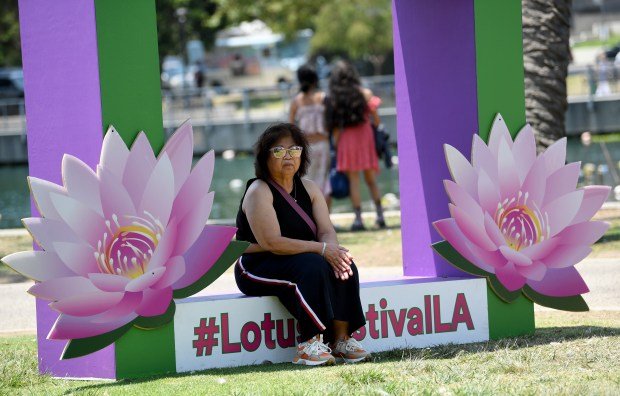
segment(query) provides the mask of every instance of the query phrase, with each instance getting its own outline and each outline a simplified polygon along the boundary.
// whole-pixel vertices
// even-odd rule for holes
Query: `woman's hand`
[[[335,275],[337,279],[345,280],[352,276],[353,272],[350,266],[353,262],[353,257],[346,248],[334,243],[327,243],[325,248],[324,257],[328,263],[332,266]]]

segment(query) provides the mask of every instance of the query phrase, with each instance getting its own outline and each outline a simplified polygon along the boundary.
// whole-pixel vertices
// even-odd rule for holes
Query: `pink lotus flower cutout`
[[[591,252],[591,245],[605,233],[609,225],[604,222],[590,220],[608,197],[610,186],[592,186],[576,189],[580,166],[579,162],[566,164],[566,138],[562,138],[537,157],[535,139],[530,125],[524,126],[513,141],[502,118],[498,113],[494,121],[487,146],[478,135],[474,135],[471,163],[452,146],[445,145],[445,155],[453,180],[444,180],[445,187],[451,201],[449,208],[452,217],[437,221],[433,224],[444,239],[465,259],[484,273],[494,276],[509,293],[525,287],[533,293],[554,298],[574,296],[588,292],[588,288],[574,266]]]
[[[24,224],[44,251],[19,252],[6,257],[2,260],[13,269],[39,282],[28,290],[34,296],[51,301],[50,307],[61,313],[49,334],[49,339],[74,339],[92,337],[113,331],[132,322],[139,317],[148,318],[159,316],[174,308],[173,291],[176,297],[185,296],[209,272],[228,246],[235,231],[235,227],[205,226],[213,203],[214,193],[209,191],[214,165],[214,152],[206,153],[192,169],[193,143],[192,127],[187,121],[170,138],[157,158],[154,154],[145,134],[141,132],[129,150],[119,135],[111,126],[104,138],[100,161],[95,172],[80,160],[70,155],[65,155],[62,164],[63,187],[31,176],[29,183],[34,199],[42,217],[23,219]]]

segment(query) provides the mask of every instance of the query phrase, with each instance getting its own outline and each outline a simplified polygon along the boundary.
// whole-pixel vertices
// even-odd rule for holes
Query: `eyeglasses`
[[[270,149],[270,150],[275,158],[280,159],[284,158],[287,152],[293,158],[298,158],[301,156],[303,148],[299,146],[294,146],[287,149],[283,147],[279,146],[275,147]]]

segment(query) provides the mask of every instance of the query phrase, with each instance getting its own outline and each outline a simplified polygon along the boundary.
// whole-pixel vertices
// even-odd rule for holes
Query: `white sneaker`
[[[331,349],[322,342],[322,335],[317,335],[317,336],[305,342],[298,344],[297,349],[297,353],[292,363],[296,364],[313,366],[320,365],[331,365],[335,364],[335,358],[331,354]]]
[[[336,344],[333,350],[333,354],[336,358],[344,360],[344,362],[349,363],[354,363],[370,359],[371,357],[370,353],[367,352],[358,341],[351,337],[345,340],[339,340]]]

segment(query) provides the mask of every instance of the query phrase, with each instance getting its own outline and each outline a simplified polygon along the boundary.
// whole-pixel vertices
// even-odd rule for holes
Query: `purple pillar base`
[[[67,341],[62,341],[45,339],[56,319],[59,315],[48,306],[49,302],[37,298],[36,306],[37,314],[37,334],[38,350],[39,370],[41,374],[48,374],[54,377],[65,378],[96,379],[116,379],[115,356],[114,344],[99,351],[81,358],[77,358],[65,360],[59,360]]]
[[[455,1],[443,0],[413,0],[403,1],[393,0],[393,11],[396,96],[399,164],[400,172],[401,217],[404,275],[429,277],[464,276],[468,275],[453,267],[433,252],[431,244],[441,239],[432,226],[432,222],[449,216],[447,196],[443,186],[443,179],[451,179],[444,157],[443,144],[448,143],[463,153],[470,153],[472,135],[478,131],[474,22],[474,0]]]
[[[62,157],[66,153],[76,156],[92,167],[98,163],[103,134],[94,0],[65,0],[60,2],[44,0],[19,0],[20,29],[24,75],[26,116],[28,127],[29,174],[62,185],[61,174]],[[37,329],[39,365],[40,371],[58,377],[103,378],[115,378],[114,346],[86,357],[62,361],[58,360],[66,342],[45,339],[58,315],[47,306],[49,302],[37,300]],[[32,205],[32,216],[39,216],[36,207]]]

